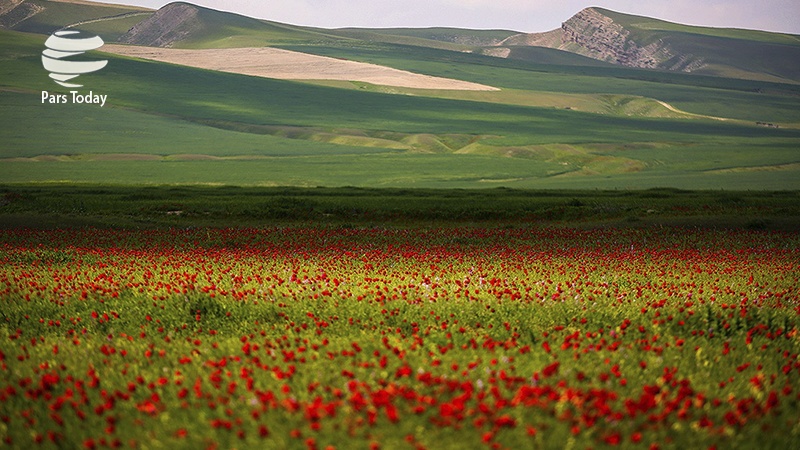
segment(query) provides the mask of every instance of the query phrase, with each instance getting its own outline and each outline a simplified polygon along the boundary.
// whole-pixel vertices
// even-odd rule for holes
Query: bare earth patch
[[[204,49],[177,49],[108,44],[102,47],[102,51],[127,56],[225,72],[270,78],[293,80],[324,80],[357,81],[379,85],[423,89],[490,91],[499,90],[493,87],[459,80],[423,75],[378,65],[338,59],[267,47],[256,48]]]

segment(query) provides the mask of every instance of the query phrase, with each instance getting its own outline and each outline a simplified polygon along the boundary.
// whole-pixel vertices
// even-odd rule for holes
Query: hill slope
[[[629,67],[669,70],[751,79],[800,82],[800,36],[747,30],[706,28],[682,25],[649,18],[618,13],[600,8],[588,8],[581,11],[562,24],[561,28],[545,33],[521,34],[509,37],[497,46],[538,46],[558,49]]]
[[[106,40],[114,40],[132,26],[153,13],[150,9],[131,6],[117,5],[75,0],[48,1],[42,0],[0,0],[0,28],[36,33],[48,34],[65,27],[81,25],[82,29],[98,33]]]

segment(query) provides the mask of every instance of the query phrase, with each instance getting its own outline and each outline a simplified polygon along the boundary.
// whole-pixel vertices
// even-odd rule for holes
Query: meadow
[[[435,91],[320,80],[304,83],[234,75],[92,52],[89,56],[110,60],[104,71],[80,77],[87,91],[109,96],[106,105],[42,104],[40,92],[58,90],[40,65],[45,35],[67,23],[122,13],[142,14],[88,24],[83,28],[113,41],[150,12],[106,6],[32,0],[45,10],[16,29],[0,31],[0,444],[10,448],[298,448],[302,449],[595,448],[790,448],[800,437],[800,290],[799,86],[782,72],[767,81],[627,69],[548,49],[513,48],[514,60],[463,53],[514,32],[455,30],[315,30],[199,9],[191,37],[177,46],[200,48],[265,44],[496,86],[497,92]],[[636,33],[687,31],[678,25],[646,20]],[[758,40],[790,38],[750,33],[749,52]],[[736,55],[718,54],[724,68],[742,59]],[[478,39],[473,45],[446,41],[452,35]],[[684,35],[682,44],[696,49],[698,40]],[[744,34],[718,30],[721,39]]]
[[[551,227],[277,227],[253,228],[163,228],[141,231],[104,228],[6,229],[0,232],[0,439],[10,448],[374,448],[788,448],[798,439],[800,410],[797,273],[800,269],[798,233],[665,227],[590,229]]]

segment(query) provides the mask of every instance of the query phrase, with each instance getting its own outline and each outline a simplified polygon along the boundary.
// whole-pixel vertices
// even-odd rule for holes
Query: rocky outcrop
[[[580,12],[562,24],[562,41],[570,44],[574,44],[583,49],[582,54],[597,59],[630,67],[647,68],[657,68],[661,63],[670,59],[674,56],[666,46],[660,40],[643,47],[630,38],[630,32],[607,16],[603,15],[594,9],[590,8]]]
[[[147,19],[137,24],[119,38],[119,42],[129,44],[157,47],[170,47],[175,43],[184,39],[203,26],[199,18],[199,10],[196,6],[185,3],[173,3],[163,7]]]
[[[703,66],[703,61],[690,55],[676,55],[668,44],[660,40],[644,45],[637,42],[633,39],[629,30],[594,8],[588,8],[581,11],[562,24],[561,28],[545,33],[523,34],[510,37],[501,43],[502,46],[519,45],[548,47],[572,52],[596,59],[629,67],[689,71],[697,70]]]

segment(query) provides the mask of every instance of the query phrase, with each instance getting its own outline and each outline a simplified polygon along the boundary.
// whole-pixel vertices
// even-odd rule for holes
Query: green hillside
[[[712,28],[683,25],[645,17],[629,15],[595,7],[584,9],[565,21],[561,28],[547,33],[521,34],[510,38],[502,45],[522,45],[551,47],[630,67],[657,69],[753,80],[800,83],[800,36],[787,34],[726,28]]]
[[[454,78],[509,89],[555,94],[634,96],[660,100],[680,109],[694,114],[756,122],[767,122],[787,125],[800,124],[800,85],[627,68],[596,62],[592,65],[572,64],[548,64],[531,57],[531,61],[501,58],[400,45],[351,43],[347,46],[332,44],[280,46],[284,48],[333,57],[379,64],[423,74]],[[573,59],[595,61],[578,55],[567,54],[560,62],[567,62]],[[546,54],[549,49],[537,49]]]
[[[717,28],[685,25],[647,17],[625,14],[601,8],[594,8],[622,25],[633,33],[635,39],[640,40],[643,45],[647,45],[656,40],[658,36],[653,32],[677,32],[701,36],[736,39],[776,44],[792,45],[796,46],[800,45],[800,36],[782,33],[768,32],[763,31],[732,28]]]
[[[405,36],[472,46],[483,46],[496,44],[509,37],[519,33],[515,31],[505,30],[475,30],[445,27],[431,27],[427,28],[341,28],[334,31],[367,31],[379,34]]]
[[[518,105],[511,102],[389,94],[227,74],[104,55],[111,62],[102,72],[82,76],[87,87],[110,96],[107,105],[42,105],[41,90],[60,91],[42,69],[39,61],[44,37],[3,31],[0,55],[0,140],[3,144],[1,183],[31,182],[196,183],[259,185],[443,187],[626,187],[671,186],[691,188],[730,187],[758,189],[798,188],[800,130],[757,127],[754,123],[701,119],[660,119]],[[583,85],[588,93],[616,83],[621,88],[657,89],[661,82],[601,77],[596,73],[576,81],[568,66],[541,73],[527,63],[430,49],[427,62],[394,55],[395,61],[442,67],[442,55],[460,56],[449,61],[454,75],[471,74],[503,87],[517,83],[521,90],[531,89],[542,76],[565,87]],[[737,91],[674,84],[671,89],[687,96],[725,97]],[[487,63],[517,64],[511,68]]]
[[[496,45],[503,40],[518,33],[514,31],[504,30],[480,30],[440,27],[426,28],[344,28],[332,30],[337,35],[356,39],[397,44],[414,45],[422,47],[436,48],[460,51],[474,51],[480,49],[480,47]]]
[[[90,29],[103,33],[105,39],[114,39],[135,24],[152,14],[154,11],[144,8],[130,6],[83,2],[65,2],[41,0],[25,0],[12,8],[13,4],[10,0],[4,0],[1,4],[7,4],[9,9],[4,8],[0,9],[0,27],[19,31],[44,34],[49,34],[65,26],[85,22],[91,22],[98,19],[108,19],[86,25],[87,32]]]

